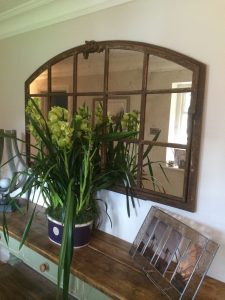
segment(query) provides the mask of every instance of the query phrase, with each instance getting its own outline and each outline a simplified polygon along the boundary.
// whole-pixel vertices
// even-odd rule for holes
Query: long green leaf
[[[150,159],[149,158],[148,156],[147,158],[148,164],[148,168],[151,179],[151,181],[153,185],[153,190],[155,191],[156,186],[155,182],[154,175]]]
[[[70,272],[70,266],[72,258],[73,252],[73,238],[74,216],[75,206],[74,195],[72,191],[72,186],[74,182],[73,178],[69,184],[67,192],[66,201],[65,217],[63,234],[59,258],[57,283],[58,289],[57,297],[59,300],[60,294],[60,288],[62,276],[63,274],[63,299],[66,300],[68,299],[69,280]]]
[[[145,151],[143,156],[143,160],[148,156],[150,152],[154,145],[155,144],[150,144]],[[157,141],[159,136],[161,132],[161,130],[159,130],[156,134],[152,140],[154,142],[156,142]]]
[[[99,198],[95,198],[96,201],[99,201],[103,203],[105,207],[105,212],[110,222],[111,227],[112,229],[112,220],[109,214],[108,213],[108,206],[106,202],[107,201],[102,200],[104,199]]]
[[[24,243],[26,240],[30,230],[31,225],[33,221],[34,216],[36,209],[37,204],[36,204],[33,209],[32,214],[31,214],[24,230],[22,238],[20,243],[19,250],[21,249],[24,244]]]
[[[6,213],[7,212],[3,211],[3,234],[7,245],[8,245],[9,239],[9,235],[7,223],[6,217]]]
[[[135,136],[137,133],[137,131],[133,131],[129,132],[115,132],[104,134],[103,133],[101,137],[98,136],[93,138],[96,140],[100,140],[102,142],[106,142],[119,140],[129,138]]]
[[[42,142],[45,146],[49,152],[49,155],[55,155],[54,147],[53,146],[50,136],[46,136],[44,131],[42,127],[41,129],[39,125],[30,115],[29,119],[32,125],[36,131]],[[42,149],[42,151],[39,152],[44,155],[46,155],[45,154]]]
[[[39,108],[37,104],[35,102],[33,98],[30,98],[30,101],[31,99],[33,105],[37,111],[39,115],[42,119],[44,121],[46,134],[47,134],[49,138],[50,136],[50,131],[44,116],[42,112]],[[29,115],[28,117],[30,117]]]
[[[164,176],[169,184],[170,182],[170,181],[164,169],[160,163],[159,166],[161,170],[164,175]]]

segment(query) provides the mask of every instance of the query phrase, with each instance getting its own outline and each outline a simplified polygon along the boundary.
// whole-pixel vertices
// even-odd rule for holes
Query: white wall
[[[85,40],[100,40],[121,39],[141,41],[160,45],[181,52],[207,64],[207,80],[204,112],[203,133],[201,147],[201,155],[199,177],[199,187],[197,197],[197,213],[189,213],[168,207],[170,211],[184,216],[184,220],[202,232],[209,235],[222,245],[209,271],[209,275],[225,282],[225,198],[224,193],[225,171],[225,120],[224,116],[225,106],[225,86],[224,82],[225,74],[225,0],[191,0],[187,1],[181,0],[135,0],[127,4],[59,24],[4,40],[0,42],[0,99],[1,103],[0,118],[0,128],[16,128],[20,131],[24,131],[24,82],[40,65],[55,55],[65,50],[84,43]],[[112,229],[106,224],[105,230],[129,241],[133,240],[148,210],[153,203],[140,201],[140,206],[137,206],[137,215],[133,214],[129,220],[126,215],[125,202],[124,196],[113,193],[106,193],[101,193],[108,200],[114,224]]]

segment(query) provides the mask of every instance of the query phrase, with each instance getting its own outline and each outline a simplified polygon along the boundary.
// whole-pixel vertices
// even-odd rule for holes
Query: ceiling
[[[2,39],[39,28],[57,23],[91,13],[125,3],[134,0],[0,0],[0,39]]]
[[[1,0],[0,3],[0,13],[2,13],[14,8],[20,5],[26,3],[24,2],[28,2],[28,0]]]

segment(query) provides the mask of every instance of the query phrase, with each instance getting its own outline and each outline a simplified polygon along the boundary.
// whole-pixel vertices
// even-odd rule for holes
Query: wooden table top
[[[93,231],[90,244],[86,247],[74,251],[73,261],[71,267],[71,273],[80,279],[86,282],[114,299],[123,299],[129,300],[133,299],[142,300],[150,299],[152,300],[167,299],[139,269],[135,263],[128,254],[131,244],[113,236],[97,230]],[[59,247],[51,242],[48,238],[47,229],[47,218],[42,207],[38,207],[32,225],[31,230],[26,242],[27,246],[46,258],[57,264],[58,263]],[[196,300],[204,300],[211,299],[220,300],[225,299],[225,284],[219,282],[209,278],[206,278]],[[20,241],[29,213],[22,216],[19,212],[7,213],[9,235]],[[212,290],[218,294],[223,298],[216,298],[216,295],[211,296]],[[0,218],[0,228],[2,224],[2,215]],[[215,290],[217,285],[219,290]]]

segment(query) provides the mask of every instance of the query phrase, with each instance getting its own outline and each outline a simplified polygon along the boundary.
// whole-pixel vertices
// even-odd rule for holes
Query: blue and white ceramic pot
[[[89,244],[90,240],[92,227],[93,221],[83,224],[76,224],[74,230],[74,248],[80,248],[85,246]],[[63,234],[63,230],[64,226],[61,222],[55,220],[49,216],[47,216],[48,220],[48,234],[49,238],[52,242],[56,244],[61,245],[62,238]]]

